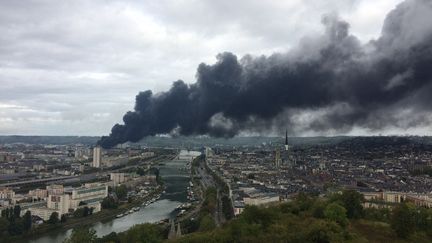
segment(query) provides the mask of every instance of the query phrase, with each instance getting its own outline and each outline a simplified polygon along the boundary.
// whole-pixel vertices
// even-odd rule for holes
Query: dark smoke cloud
[[[362,46],[357,38],[349,33],[349,24],[334,15],[323,16],[322,22],[325,28],[325,35],[305,42],[289,53],[258,57],[246,56],[239,60],[234,54],[228,52],[217,55],[217,61],[214,65],[200,64],[196,76],[196,83],[189,85],[180,80],[173,83],[169,91],[154,94],[150,91],[141,92],[136,97],[136,103],[134,111],[127,112],[123,118],[124,125],[117,124],[113,127],[110,135],[101,139],[100,144],[105,147],[110,147],[127,141],[136,142],[146,136],[171,133],[186,135],[206,134],[212,136],[233,136],[243,131],[267,131],[274,127],[290,127],[291,133],[300,130],[324,131],[329,130],[348,131],[355,126],[379,129],[390,125],[398,127],[414,126],[429,122],[432,82],[432,3],[427,0],[407,0],[388,14],[380,37]]]

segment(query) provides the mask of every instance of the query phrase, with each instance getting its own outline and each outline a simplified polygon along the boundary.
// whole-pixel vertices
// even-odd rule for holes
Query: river
[[[136,224],[149,223],[157,222],[163,219],[170,218],[174,218],[176,214],[175,208],[179,205],[187,201],[187,188],[190,180],[188,171],[183,169],[187,162],[187,160],[171,160],[163,163],[163,165],[159,165],[160,173],[166,187],[165,192],[160,199],[146,207],[142,207],[141,210],[120,218],[113,219],[108,221],[95,223],[89,226],[95,230],[98,237],[106,235],[112,232],[121,232],[126,230]],[[72,230],[70,229],[63,231],[56,231],[52,233],[45,234],[38,238],[27,241],[30,243],[61,243],[71,234]],[[182,150],[180,153],[180,157],[184,158],[188,156],[197,156],[198,152],[189,152]]]

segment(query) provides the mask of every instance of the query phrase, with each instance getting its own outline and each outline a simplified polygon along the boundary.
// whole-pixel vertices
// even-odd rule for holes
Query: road
[[[216,225],[219,226],[226,221],[224,215],[222,211],[221,191],[218,184],[216,182],[212,175],[207,171],[206,166],[206,162],[203,160],[201,160],[198,167],[197,171],[199,176],[201,177],[201,180],[200,180],[204,190],[203,189],[204,192],[207,188],[212,187],[216,188],[217,194],[217,202],[216,209],[213,216],[215,220]]]
[[[88,181],[92,181],[98,178],[99,179],[107,178],[111,172],[119,171],[137,167],[139,165],[128,165],[128,166],[112,170],[94,172],[92,173],[79,175],[67,176],[56,176],[48,178],[38,179],[23,180],[11,182],[3,183],[0,184],[0,187],[9,187],[29,185],[35,185],[44,184],[50,182],[55,182],[59,184],[68,184],[78,182],[83,183]],[[155,163],[160,161],[172,159],[175,156],[164,155],[156,156],[144,162]]]

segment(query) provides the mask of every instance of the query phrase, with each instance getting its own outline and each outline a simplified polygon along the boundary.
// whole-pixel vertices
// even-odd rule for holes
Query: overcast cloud
[[[323,14],[336,13],[351,25],[350,32],[363,43],[379,37],[386,14],[403,0],[316,0],[264,1],[258,0],[222,1],[187,0],[173,1],[163,0],[147,1],[73,0],[69,1],[41,0],[28,1],[2,0],[0,6],[0,134],[53,135],[101,135],[109,133],[113,124],[121,121],[124,112],[133,108],[136,93],[143,90],[163,91],[169,88],[174,80],[181,79],[188,83],[194,83],[197,65],[202,62],[213,64],[218,53],[228,51],[240,56],[247,54],[258,55],[287,51],[307,38],[324,32],[321,23]],[[350,130],[349,134],[367,134],[363,128]],[[396,77],[388,88],[400,85],[401,78]],[[413,128],[409,133],[424,134],[425,129]],[[401,133],[402,131],[389,129],[382,133]]]

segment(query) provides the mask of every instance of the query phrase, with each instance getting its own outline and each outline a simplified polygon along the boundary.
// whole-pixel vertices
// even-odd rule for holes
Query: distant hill
[[[270,145],[282,145],[285,141],[285,137],[238,137],[228,138],[194,137],[165,137],[157,136],[155,137],[148,137],[135,144],[154,147],[177,147],[179,146],[192,148],[206,146],[233,146],[237,147],[246,146],[256,146],[265,144]],[[389,145],[400,145],[412,143],[428,144],[432,144],[432,137],[404,136],[380,136],[358,137],[341,136],[329,137],[319,136],[321,137],[289,137],[289,145],[313,145],[350,144],[363,144],[367,146],[374,146],[386,144]],[[42,144],[55,144],[59,145],[78,144],[95,145],[100,138],[96,136],[17,136],[0,136],[0,144],[13,143]]]
[[[0,143],[3,144],[19,143],[34,144],[54,144],[58,145],[79,144],[84,144],[88,145],[95,144],[99,139],[99,137],[85,136],[20,136],[0,136]]]

